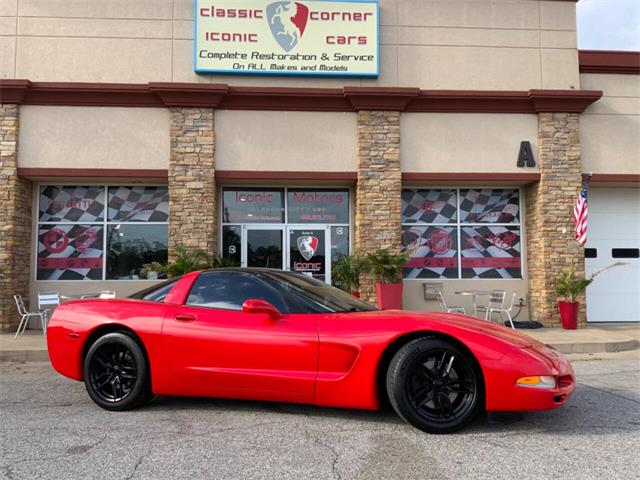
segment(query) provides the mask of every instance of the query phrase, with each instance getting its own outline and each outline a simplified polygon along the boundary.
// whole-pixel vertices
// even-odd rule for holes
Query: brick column
[[[572,212],[573,205],[581,186],[581,167],[579,133],[579,115],[575,113],[539,113],[539,166],[541,177],[540,181],[525,188],[527,243],[528,279],[530,296],[530,318],[550,327],[560,326],[554,289],[558,274],[574,266],[578,275],[584,275],[584,251],[575,239]],[[579,323],[585,324],[584,303],[583,297]]]
[[[7,332],[15,329],[19,320],[13,295],[20,293],[28,306],[29,293],[32,210],[32,182],[17,176],[17,141],[19,125],[19,106],[6,104],[0,106],[0,331]]]
[[[365,253],[384,248],[399,252],[401,245],[401,188],[400,151],[400,113],[396,111],[358,111],[358,174],[356,195],[355,246],[357,251]],[[372,303],[376,301],[375,290],[372,279],[363,279],[361,290],[362,298]]]
[[[188,248],[199,248],[211,255],[217,254],[217,210],[214,171],[214,157],[215,141],[213,119],[213,108],[182,108],[174,107],[170,109],[171,148],[168,180],[170,201],[169,210],[169,257],[175,256],[175,246],[182,245]]]

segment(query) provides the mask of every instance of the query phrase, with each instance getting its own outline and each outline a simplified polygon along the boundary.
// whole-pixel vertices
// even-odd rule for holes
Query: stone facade
[[[358,154],[355,229],[355,248],[357,252],[365,253],[384,248],[399,252],[401,245],[401,191],[402,185],[400,163],[400,113],[392,111],[359,111],[358,116]],[[361,284],[361,295],[363,299],[375,304],[376,298],[373,280],[369,278],[363,278]]]
[[[19,118],[19,107],[15,105],[0,105],[0,331],[7,332],[15,329],[19,320],[13,295],[20,294],[28,305],[29,292],[31,233],[32,199],[32,182],[17,176],[17,162]]]
[[[560,326],[560,320],[556,305],[554,286],[558,274],[574,266],[577,275],[584,275],[584,250],[575,239],[572,209],[581,186],[581,157],[579,137],[579,115],[574,113],[539,113],[539,167],[541,176],[540,181],[527,187],[525,191],[528,280],[530,296],[530,318],[550,327]],[[582,307],[578,323],[585,324],[584,297],[581,301]]]
[[[202,249],[212,256],[217,253],[217,215],[214,154],[215,144],[213,117],[213,108],[170,108],[171,147],[168,180],[170,201],[169,210],[169,258],[175,257],[175,247],[181,245],[190,248]]]

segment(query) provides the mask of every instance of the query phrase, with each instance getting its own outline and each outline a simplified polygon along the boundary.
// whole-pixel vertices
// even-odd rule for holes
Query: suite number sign
[[[379,72],[378,22],[378,5],[376,0],[346,1],[320,1],[220,0],[195,0],[195,17],[194,68],[196,72],[285,75],[377,77]]]

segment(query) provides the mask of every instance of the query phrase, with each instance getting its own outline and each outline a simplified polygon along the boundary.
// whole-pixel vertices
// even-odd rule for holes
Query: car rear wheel
[[[426,337],[411,341],[402,347],[394,356],[387,371],[387,390],[391,404],[400,417],[417,428],[430,433],[450,433],[463,427],[472,421],[482,407],[482,384],[481,375],[475,363],[468,353],[453,343],[439,338]]]
[[[89,347],[84,360],[84,379],[86,388],[93,401],[101,407],[108,410],[121,411],[138,407],[149,401],[152,395],[150,386],[148,365],[144,351],[138,342],[125,332],[113,332],[100,337]]]

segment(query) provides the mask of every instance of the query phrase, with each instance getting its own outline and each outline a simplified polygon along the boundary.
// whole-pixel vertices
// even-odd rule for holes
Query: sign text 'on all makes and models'
[[[366,1],[327,1],[211,0],[195,0],[195,72],[204,72],[249,74],[314,75],[377,77],[379,65],[378,38],[378,5],[376,0]]]

